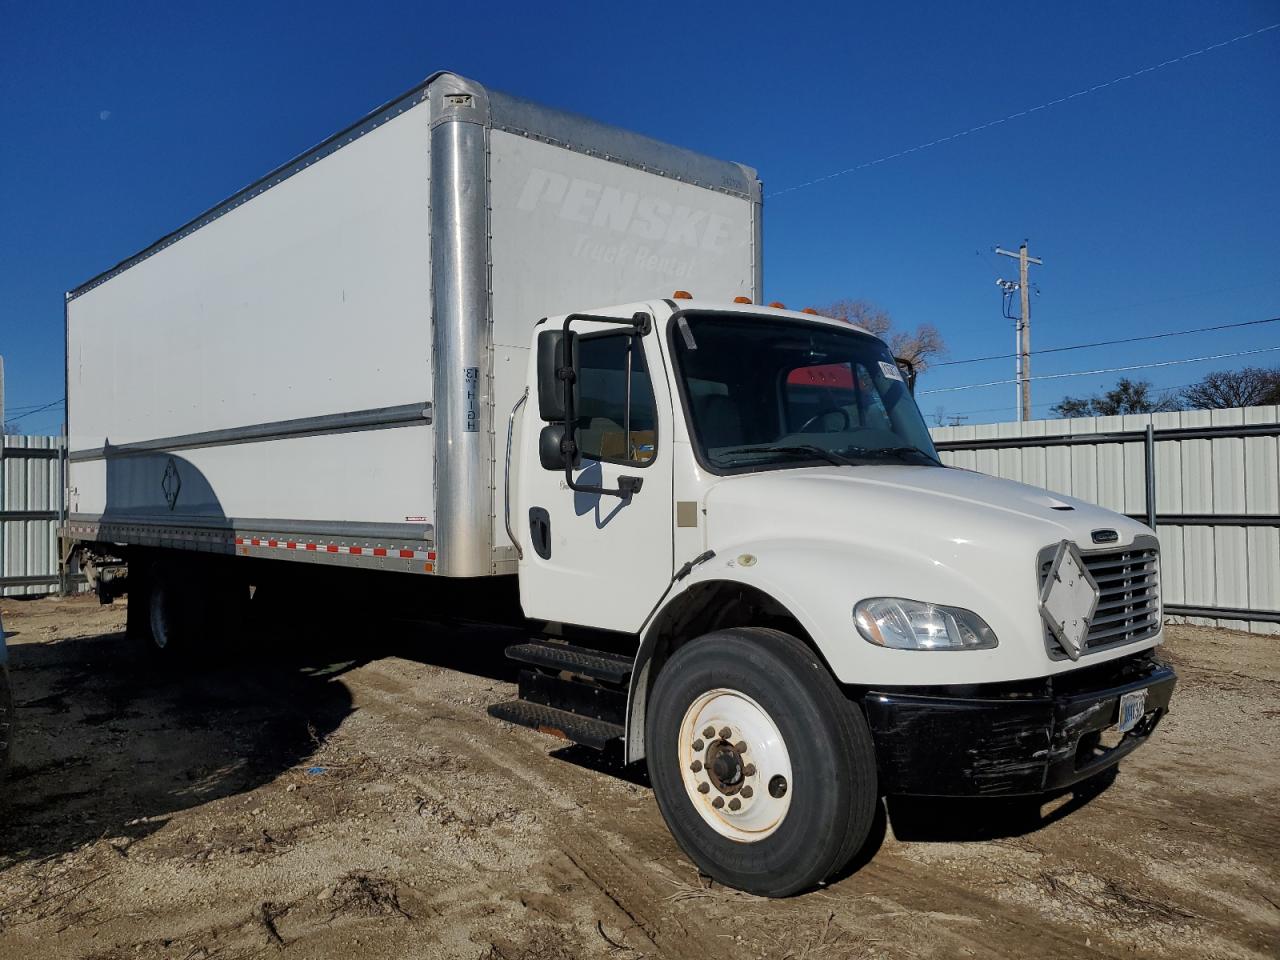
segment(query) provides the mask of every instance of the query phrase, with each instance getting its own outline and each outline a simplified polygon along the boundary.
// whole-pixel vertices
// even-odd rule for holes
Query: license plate
[[[1145,707],[1147,691],[1144,689],[1127,693],[1122,695],[1119,706],[1118,731],[1123,734],[1134,728],[1146,712]]]

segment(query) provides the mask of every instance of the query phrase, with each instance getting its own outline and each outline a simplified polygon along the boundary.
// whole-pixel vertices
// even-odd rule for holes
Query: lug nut
[[[703,766],[702,762],[698,760],[694,760],[690,766],[690,770],[695,773],[701,772]]]
[[[703,782],[698,785],[698,792],[703,794],[707,794],[710,790],[710,783]]]
[[[693,751],[697,752],[701,752],[705,747],[703,740],[697,739],[692,743],[692,747]]]
[[[753,793],[753,789],[750,785],[742,787],[740,792],[743,797],[748,799],[752,797]]]
[[[720,728],[719,734],[720,738],[726,740],[730,737],[732,733],[731,729],[727,726]]]
[[[736,811],[740,809],[741,805],[741,801],[735,797],[729,801],[728,805],[731,810]]]
[[[715,736],[715,727],[709,726],[703,730],[703,737],[710,738]]]
[[[724,806],[724,801],[723,797],[718,796],[713,800],[712,804],[714,808],[719,809]]]
[[[754,764],[748,763],[744,765],[743,772],[744,776],[754,776],[756,772],[756,768]]]
[[[740,754],[745,754],[747,751],[747,745],[745,741],[739,741],[733,745],[735,751]]]

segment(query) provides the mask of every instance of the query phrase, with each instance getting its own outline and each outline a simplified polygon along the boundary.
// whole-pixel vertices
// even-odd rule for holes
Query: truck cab
[[[1148,737],[1167,709],[1175,677],[1151,652],[1161,643],[1158,542],[1148,526],[1088,503],[942,464],[912,396],[911,373],[868,331],[813,314],[751,304],[664,298],[548,318],[534,328],[526,394],[514,408],[505,482],[507,530],[517,548],[521,602],[528,617],[568,636],[594,639],[525,650],[520,701],[495,708],[496,715],[599,746],[621,737],[626,761],[645,759],[665,818],[686,850],[713,876],[766,895],[800,889],[842,865],[861,843],[881,795],[1009,796],[1064,789],[1107,770]]]

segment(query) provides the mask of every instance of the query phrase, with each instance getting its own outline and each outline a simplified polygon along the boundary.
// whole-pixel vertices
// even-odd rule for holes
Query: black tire
[[[842,694],[826,668],[803,642],[781,631],[759,628],[739,628],[710,633],[678,649],[658,675],[646,709],[646,748],[649,774],[661,812],[675,839],[701,870],[724,884],[761,896],[783,897],[808,889],[845,867],[865,842],[873,825],[878,799],[874,746],[862,711]],[[750,843],[732,839],[711,826],[691,799],[680,764],[680,733],[687,711],[708,692],[723,688],[746,695],[765,711],[786,744],[792,771],[791,802],[774,832]]]
[[[195,609],[193,592],[178,576],[166,569],[166,565],[157,562],[151,566],[147,580],[144,635],[152,652],[167,659],[181,657],[189,653],[197,646],[195,634],[200,621],[199,611]]]
[[[164,660],[182,660],[195,656],[214,656],[230,648],[243,629],[244,614],[248,604],[248,586],[222,571],[194,564],[156,560],[146,567],[144,577],[135,590],[131,585],[128,632],[138,640],[153,654]]]

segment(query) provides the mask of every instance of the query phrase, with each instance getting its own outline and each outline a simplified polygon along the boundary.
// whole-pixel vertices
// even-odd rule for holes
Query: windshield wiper
[[[717,456],[752,453],[775,453],[794,456],[817,457],[836,465],[847,466],[855,466],[854,462],[835,452],[813,445],[784,445],[780,446],[747,446],[727,449],[719,452]]]
[[[914,446],[905,445],[892,447],[874,448],[867,448],[855,447],[845,448],[844,453],[867,458],[875,458],[882,455],[893,456],[904,462],[909,462],[906,458],[910,455],[915,455],[921,457],[938,466],[945,466],[940,460],[921,449]]]

